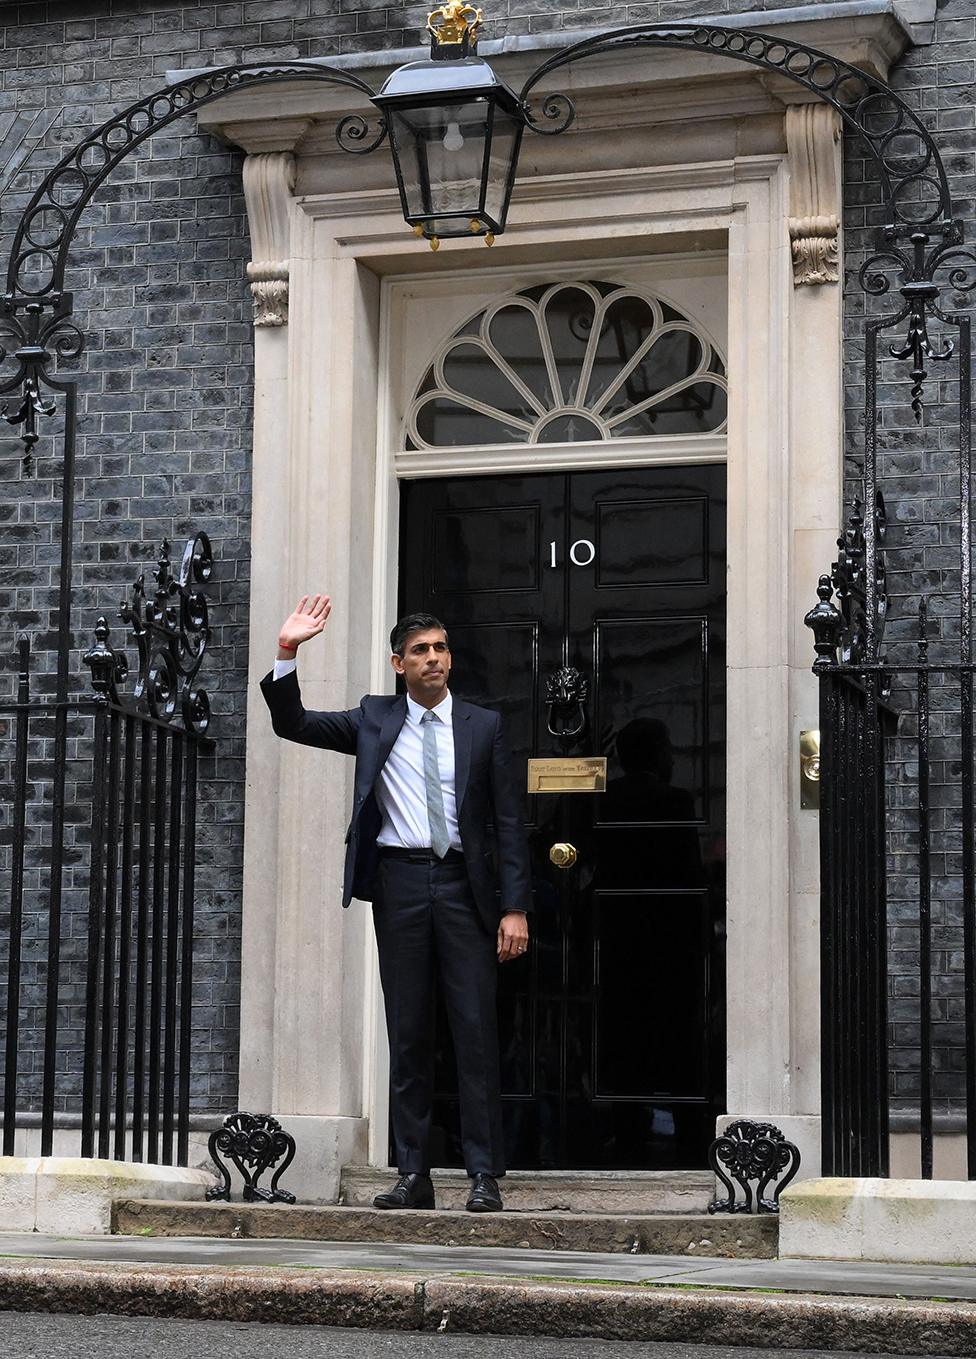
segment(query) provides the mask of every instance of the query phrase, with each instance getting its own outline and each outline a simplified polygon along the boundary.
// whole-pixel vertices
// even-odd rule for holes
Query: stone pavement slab
[[[0,1233],[0,1258],[119,1263],[147,1266],[201,1265],[234,1268],[320,1269],[330,1271],[381,1271],[420,1276],[489,1276],[542,1281],[548,1279],[671,1287],[872,1297],[976,1301],[976,1268],[882,1264],[864,1262],[690,1259],[686,1256],[633,1256],[580,1251],[516,1250],[464,1246],[444,1247],[411,1244],[340,1243],[261,1239],[234,1241],[213,1238],[87,1237],[55,1237],[36,1234]]]

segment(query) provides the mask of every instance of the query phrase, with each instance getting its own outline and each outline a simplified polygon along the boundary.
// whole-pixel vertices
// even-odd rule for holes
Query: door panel
[[[701,1165],[724,1099],[724,725],[725,515],[724,468],[699,467],[407,482],[401,486],[401,610],[428,609],[450,629],[453,692],[501,712],[521,782],[529,756],[606,756],[607,792],[533,795],[526,798],[536,904],[529,957],[501,969],[499,1006],[506,1136],[511,1167],[653,1167]],[[435,1160],[460,1165],[453,1056],[443,1013],[438,1026]],[[545,680],[563,665],[574,665],[588,682],[585,727],[575,736],[553,736],[548,729]],[[578,861],[566,870],[552,866],[548,849],[558,840],[575,845]]]
[[[477,684],[465,684],[464,691],[454,690],[470,701],[490,706],[502,715],[508,747],[516,767],[523,767],[535,744],[536,736],[534,716],[538,704],[539,684],[539,644],[540,622],[536,620],[517,623],[451,623],[449,637],[452,654],[452,677],[456,668],[465,676],[479,676]],[[488,694],[494,695],[489,705]],[[443,613],[435,610],[439,618]]]
[[[538,504],[499,507],[489,504],[467,508],[443,507],[431,516],[432,531],[429,580],[431,593],[457,599],[477,594],[492,594],[509,591],[539,592],[541,567],[539,547],[540,509]]]
[[[707,820],[709,791],[707,733],[709,711],[708,618],[701,616],[689,618],[658,617],[603,621],[594,628],[598,704],[594,716],[602,750],[609,751],[607,792],[594,802],[595,824],[608,827],[616,823],[644,826]]]
[[[600,501],[597,506],[597,587],[628,587],[633,589],[686,584],[706,584],[708,576],[708,499],[702,497],[688,499]]]
[[[705,1044],[688,1043],[686,1035],[705,1035],[705,1017],[708,904],[704,892],[631,891],[595,891],[593,902],[595,951],[597,960],[595,993],[599,1022],[595,1027],[594,1096],[598,1099],[706,1099],[707,1053]],[[639,959],[641,986],[634,986],[635,959]]]

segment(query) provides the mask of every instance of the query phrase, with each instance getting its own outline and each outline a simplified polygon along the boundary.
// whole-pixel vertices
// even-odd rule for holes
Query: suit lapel
[[[390,754],[405,720],[407,712],[406,698],[401,694],[385,715],[381,724],[379,739],[376,749],[376,759],[370,786],[374,785]]]
[[[466,791],[471,761],[472,739],[470,720],[470,713],[464,703],[455,698],[452,709],[452,723],[455,752],[455,797],[457,810],[459,811]]]

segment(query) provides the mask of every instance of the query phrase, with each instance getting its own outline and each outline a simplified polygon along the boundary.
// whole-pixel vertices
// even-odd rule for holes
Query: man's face
[[[391,659],[394,670],[404,676],[408,692],[416,701],[428,707],[436,705],[446,692],[451,666],[451,657],[445,632],[441,629],[432,628],[411,633],[405,641],[402,656],[394,653]]]

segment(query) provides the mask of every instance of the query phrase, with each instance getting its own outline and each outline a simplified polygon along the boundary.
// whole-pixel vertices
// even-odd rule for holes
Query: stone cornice
[[[707,94],[707,117],[740,117],[811,101],[815,97],[788,79],[767,75],[746,64],[691,52],[661,49],[649,57],[648,51],[618,52],[588,59],[558,73],[551,84],[574,93],[580,116],[596,128],[601,121],[612,124],[621,107],[628,107],[632,125],[665,121],[675,117],[675,98],[687,117],[701,117]],[[913,40],[923,38],[929,9],[934,10],[934,0],[842,0],[787,9],[711,17],[727,26],[755,27],[818,47],[886,79],[891,66]],[[306,150],[322,155],[324,133],[331,139],[335,119],[350,111],[365,112],[367,102],[342,87],[297,82],[230,94],[198,111],[199,126],[250,152]],[[516,89],[548,52],[604,30],[535,35],[482,42],[479,50]],[[362,53],[307,63],[354,70],[376,89],[392,67],[424,54],[420,47],[382,54]],[[170,79],[185,78],[189,71],[167,73]]]

